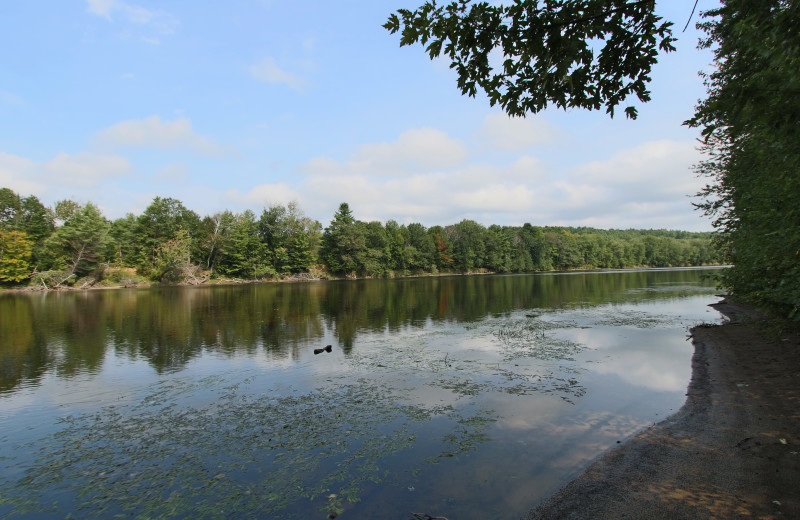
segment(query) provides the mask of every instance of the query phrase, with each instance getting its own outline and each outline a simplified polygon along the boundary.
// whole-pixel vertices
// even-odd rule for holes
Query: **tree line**
[[[141,215],[130,214],[115,220],[106,219],[96,204],[62,200],[49,209],[33,195],[24,198],[6,187],[0,190],[0,281],[8,285],[28,284],[51,287],[92,284],[106,276],[124,276],[125,272],[156,282],[203,281],[212,276],[257,280],[309,273],[315,276],[386,277],[431,273],[497,272],[501,273],[589,268],[706,265],[720,262],[709,233],[659,230],[602,230],[591,228],[485,225],[465,219],[455,225],[426,227],[420,223],[400,224],[393,220],[365,222],[355,219],[347,202],[341,204],[327,227],[305,215],[296,202],[265,207],[258,216],[251,209],[238,213],[226,211],[202,217],[173,198],[155,197]]]

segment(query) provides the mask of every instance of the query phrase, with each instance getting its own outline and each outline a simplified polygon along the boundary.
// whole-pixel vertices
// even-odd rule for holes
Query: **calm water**
[[[411,519],[411,511],[456,519],[516,519],[576,475],[598,454],[681,407],[690,376],[691,342],[685,340],[689,326],[721,319],[708,305],[716,301],[709,268],[500,276],[487,276],[0,295],[0,518],[63,518],[326,518],[332,511],[351,519]],[[315,354],[313,350],[331,344],[333,351]]]

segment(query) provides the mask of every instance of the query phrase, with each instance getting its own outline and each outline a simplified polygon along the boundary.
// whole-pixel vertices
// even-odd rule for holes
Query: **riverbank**
[[[137,288],[197,286],[235,285],[274,283],[289,283],[331,281],[348,281],[386,278],[391,279],[400,279],[436,277],[493,275],[500,274],[485,269],[463,272],[425,272],[410,274],[395,274],[384,277],[361,277],[353,275],[336,276],[325,271],[315,269],[314,272],[285,275],[277,278],[248,279],[211,277],[210,274],[198,277],[193,276],[182,281],[172,282],[159,282],[150,280],[135,274],[134,268],[113,268],[117,270],[125,271],[125,275],[121,276],[117,273],[111,276],[107,274],[100,279],[73,285],[53,285],[0,286],[0,293],[6,292],[12,293],[99,290]],[[542,271],[507,273],[501,274],[542,274],[614,271],[641,270],[694,269],[723,268],[727,265],[708,264],[696,266],[674,266],[666,267],[634,266],[619,268],[572,269],[563,271]]]
[[[800,518],[800,377],[800,337],[796,334],[773,339],[763,332],[763,319],[751,308],[724,300],[713,306],[731,320],[723,325],[695,327],[692,331],[695,352],[692,362],[693,373],[685,404],[677,414],[637,435],[597,460],[580,476],[528,514],[526,520],[557,519],[757,519]]]

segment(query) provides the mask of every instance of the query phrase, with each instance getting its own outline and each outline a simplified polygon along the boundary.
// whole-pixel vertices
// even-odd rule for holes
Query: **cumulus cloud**
[[[300,201],[327,201],[328,206],[309,213],[331,215],[341,201],[349,202],[360,219],[422,221],[428,225],[453,223],[467,217],[486,223],[580,225],[608,228],[647,227],[693,229],[702,228],[702,223],[692,211],[690,195],[696,192],[700,184],[690,168],[701,158],[691,142],[653,141],[620,151],[605,159],[592,161],[570,168],[544,163],[533,155],[519,155],[511,163],[484,162],[470,154],[466,144],[436,129],[419,129],[406,132],[392,142],[364,144],[344,161],[322,156],[309,160],[298,170],[304,176],[298,188]]]
[[[123,121],[99,132],[95,137],[95,142],[101,146],[118,147],[150,147],[162,149],[185,148],[204,154],[218,156],[223,154],[223,148],[211,140],[194,132],[190,120],[186,118],[180,118],[173,121],[163,121],[157,114],[144,119]]]
[[[304,166],[301,171],[314,175],[344,176],[348,175],[371,176],[403,176],[418,172],[452,168],[464,164],[469,154],[466,146],[460,141],[450,137],[443,131],[431,128],[410,129],[402,134],[393,142],[370,143],[361,146],[343,163],[327,157],[312,158]]]
[[[693,173],[692,166],[703,158],[693,143],[667,140],[659,140],[644,143],[633,148],[618,151],[608,159],[592,161],[574,168],[562,186],[563,193],[571,195],[572,203],[564,208],[570,210],[574,219],[584,225],[603,227],[657,227],[687,227],[681,224],[689,218],[700,219],[692,214],[691,197],[702,187],[703,181]]]
[[[159,182],[182,182],[189,178],[189,169],[187,165],[183,163],[171,163],[166,165],[157,171],[153,179]]]
[[[86,153],[74,155],[60,153],[53,159],[42,166],[48,179],[52,182],[69,186],[90,187],[99,186],[105,179],[120,177],[131,171],[131,165],[126,158],[112,155],[101,155]]]
[[[644,143],[636,147],[618,151],[608,159],[592,161],[578,167],[572,172],[572,181],[603,187],[625,200],[634,200],[639,203],[648,202],[662,202],[672,200],[677,196],[695,194],[704,182],[693,173],[693,165],[702,159],[702,155],[696,148],[695,143],[666,140],[659,140]]]
[[[285,204],[293,200],[298,200],[298,193],[291,188],[287,183],[282,182],[274,184],[264,184],[256,186],[244,193],[237,189],[230,189],[225,192],[225,199],[230,203],[236,206],[243,207],[255,210],[259,208],[273,204]]]
[[[299,76],[289,72],[279,67],[273,57],[266,57],[250,67],[249,71],[252,77],[259,81],[272,84],[284,84],[297,91],[301,91],[304,87],[306,83],[305,79]]]
[[[657,180],[674,189],[674,183],[665,181],[686,177],[675,173],[683,173],[701,158],[700,153],[693,142],[682,142],[667,140],[659,140],[644,143],[634,148],[620,150],[609,159],[592,161],[576,169],[575,173],[578,177],[600,183],[615,185],[629,185],[633,183],[650,183]]]
[[[394,170],[398,167],[416,170],[425,170],[454,167],[463,164],[468,155],[467,148],[461,141],[451,138],[443,131],[431,128],[410,129],[401,134],[396,141],[362,145],[350,160],[350,167],[360,169],[366,173],[371,169],[378,175],[385,170]]]
[[[75,193],[100,186],[106,181],[123,177],[130,173],[131,165],[126,158],[112,155],[103,155],[87,153],[75,154],[60,153],[48,162],[38,163],[16,155],[0,152],[0,186],[7,187],[21,194],[31,194],[41,197],[50,193],[62,192],[65,187]]]
[[[343,201],[350,202],[358,211],[359,218],[364,219],[412,221],[419,220],[439,224],[446,224],[466,218],[477,218],[476,214],[524,212],[536,204],[536,194],[528,183],[540,182],[545,176],[541,163],[535,158],[524,156],[508,165],[501,166],[478,163],[469,165],[466,145],[437,130],[424,129],[406,133],[394,142],[363,146],[348,160],[341,163],[329,158],[316,158],[307,162],[300,170],[306,175],[299,190],[305,199],[330,201],[330,207],[322,208],[326,214],[335,211],[335,205]],[[434,150],[444,150],[440,157]]]
[[[44,183],[34,177],[34,163],[26,158],[3,152],[0,152],[0,186],[8,188],[20,193],[27,194],[31,194],[40,193],[45,187]]]
[[[516,117],[510,117],[502,112],[495,112],[487,115],[482,125],[476,132],[476,139],[480,144],[501,150],[520,151],[554,140],[562,135],[561,131],[541,116],[532,116],[524,118]]]

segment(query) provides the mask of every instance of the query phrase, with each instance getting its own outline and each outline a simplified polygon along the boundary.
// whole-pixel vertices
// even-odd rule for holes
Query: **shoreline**
[[[677,413],[638,434],[602,455],[574,480],[530,511],[523,520],[566,519],[674,519],[751,518],[756,519],[800,518],[800,382],[800,339],[797,334],[774,340],[766,336],[760,328],[764,319],[756,310],[743,305],[723,300],[713,306],[729,319],[721,325],[701,325],[691,329],[695,352],[692,359],[692,374],[685,403]]]
[[[216,278],[195,282],[185,282],[164,283],[152,281],[129,284],[104,284],[97,282],[80,287],[68,286],[43,287],[37,286],[9,287],[0,287],[0,294],[5,293],[73,292],[78,291],[123,289],[145,289],[159,287],[207,287],[221,285],[240,285],[334,281],[351,281],[377,279],[401,279],[490,275],[522,275],[568,273],[572,274],[584,272],[588,273],[639,270],[708,269],[721,269],[729,266],[720,264],[656,267],[650,266],[635,266],[619,268],[592,268],[563,270],[502,273],[483,270],[463,272],[422,273],[381,277],[334,276],[329,274],[325,275],[313,275],[309,273],[303,273],[299,275],[289,275],[281,278],[259,279]]]

